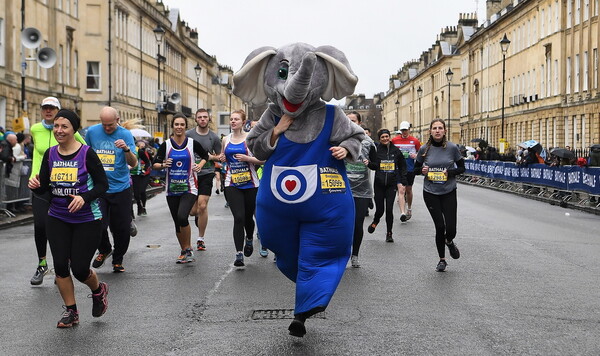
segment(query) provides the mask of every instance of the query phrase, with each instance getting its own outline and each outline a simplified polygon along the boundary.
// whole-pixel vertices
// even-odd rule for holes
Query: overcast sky
[[[187,22],[191,28],[197,28],[199,35],[199,46],[210,55],[215,55],[220,64],[230,66],[237,73],[248,53],[261,46],[279,47],[292,42],[306,42],[316,47],[322,45],[332,45],[345,53],[353,70],[359,79],[355,93],[361,93],[370,97],[379,92],[387,92],[389,76],[396,73],[406,61],[417,58],[434,43],[442,27],[457,25],[460,13],[474,13],[478,7],[478,17],[480,25],[485,19],[485,0],[293,0],[231,0],[209,1],[183,0],[162,0],[170,9],[179,8],[181,20]]]

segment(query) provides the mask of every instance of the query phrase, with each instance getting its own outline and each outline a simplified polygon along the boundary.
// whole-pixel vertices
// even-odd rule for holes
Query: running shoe
[[[451,241],[448,245],[448,243],[446,244],[449,250],[450,256],[454,259],[459,259],[460,255],[460,252],[457,246],[454,241]]]
[[[202,251],[206,250],[206,248],[204,240],[197,240],[197,251]]]
[[[70,328],[79,323],[78,311],[72,310],[65,307],[65,311],[63,312],[62,317],[57,324],[57,328]]]
[[[394,240],[392,236],[392,232],[390,231],[391,232],[387,232],[386,236],[386,240],[384,241],[392,243],[394,242]]]
[[[376,228],[378,223],[377,223],[373,221],[368,227],[368,229],[367,229],[369,233],[373,233],[374,232]]]
[[[130,235],[131,237],[135,237],[136,236],[138,232],[137,227],[134,221],[132,220],[130,224]]]
[[[407,215],[403,213],[402,213],[400,217],[401,222],[403,222],[407,221]]]
[[[245,266],[244,261],[244,255],[241,253],[237,253],[236,256],[236,258],[234,262],[234,266],[238,267],[242,267]]]
[[[36,271],[30,281],[31,285],[41,285],[43,281],[44,276],[49,272],[49,268],[46,266],[39,266],[39,264],[36,270]]]
[[[445,260],[440,260],[437,265],[436,270],[436,271],[441,272],[447,271],[446,270],[447,266],[447,264]]]
[[[244,256],[249,257],[252,255],[253,251],[253,240],[251,237],[250,239],[246,239],[246,240],[243,253],[244,253]]]
[[[289,333],[290,335],[298,337],[303,337],[306,333],[306,329],[303,321],[300,320],[295,318],[291,323],[289,327],[288,326]]]
[[[103,315],[106,311],[108,307],[107,294],[108,296],[108,285],[104,282],[99,282],[100,292],[96,294],[92,294],[88,297],[91,297],[93,302],[92,311],[92,317],[99,317]]]
[[[412,210],[410,209],[407,210],[406,219],[407,221],[411,219],[412,215]]]
[[[123,264],[113,264],[113,273],[121,273],[125,272],[125,268],[121,265]]]
[[[358,256],[352,255],[351,258],[351,266],[354,268],[361,268],[360,263],[358,259]]]
[[[259,253],[261,257],[265,258],[268,257],[268,249],[265,249],[267,248],[261,246]]]
[[[145,207],[144,206],[141,210],[141,213],[137,214],[140,216],[147,216],[147,212]]]
[[[177,264],[182,264],[187,262],[186,259],[187,255],[185,250],[182,250],[179,256],[176,261]]]
[[[191,248],[189,248],[185,250],[185,263],[188,263],[195,262],[195,258],[193,256],[193,252]]]
[[[100,268],[104,263],[106,259],[112,255],[113,251],[112,249],[111,251],[105,254],[99,252],[97,256],[94,260],[92,264],[92,267],[95,268]]]

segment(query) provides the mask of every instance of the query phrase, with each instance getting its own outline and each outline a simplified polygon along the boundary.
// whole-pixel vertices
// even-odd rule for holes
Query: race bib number
[[[236,184],[240,184],[245,183],[251,181],[251,174],[248,170],[243,172],[235,173],[232,174],[231,179],[232,183]]]
[[[76,183],[78,170],[76,167],[53,167],[50,175],[50,179],[52,182],[63,183]]]
[[[319,168],[320,174],[321,187],[322,193],[326,194],[333,193],[340,193],[345,192],[346,188],[345,182],[342,176],[337,169],[330,167],[323,167]]]
[[[427,175],[428,180],[434,183],[441,184],[445,183],[447,180],[447,176],[442,169],[438,170],[436,169],[430,168]]]
[[[115,158],[115,154],[103,153],[98,153],[98,156],[106,172],[107,171],[114,171]]]
[[[394,161],[390,160],[382,160],[380,163],[380,170],[383,171],[388,171],[388,172],[396,170],[395,169],[395,165]]]

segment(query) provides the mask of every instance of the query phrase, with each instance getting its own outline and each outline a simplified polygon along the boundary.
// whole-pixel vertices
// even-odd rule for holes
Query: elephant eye
[[[282,63],[278,71],[278,77],[281,79],[286,80],[288,76],[288,66],[286,63]]]

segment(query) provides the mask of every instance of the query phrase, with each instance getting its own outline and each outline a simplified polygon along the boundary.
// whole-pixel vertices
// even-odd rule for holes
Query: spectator
[[[593,145],[596,147],[591,147],[590,151],[589,164],[590,167],[596,167],[600,166],[600,145]]]

